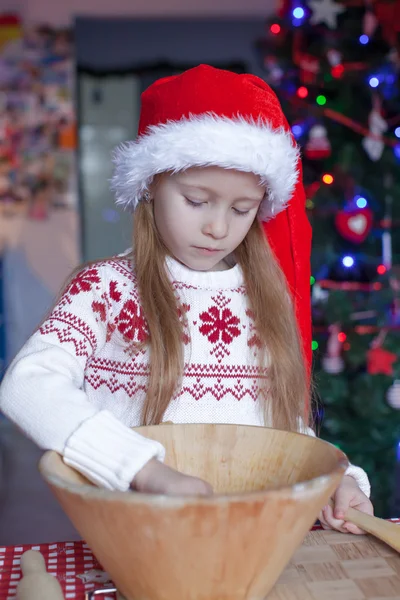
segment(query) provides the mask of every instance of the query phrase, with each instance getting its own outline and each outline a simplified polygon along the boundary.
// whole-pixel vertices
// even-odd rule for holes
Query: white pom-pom
[[[388,403],[393,409],[400,410],[400,380],[395,380],[391,387],[388,389],[386,398]]]

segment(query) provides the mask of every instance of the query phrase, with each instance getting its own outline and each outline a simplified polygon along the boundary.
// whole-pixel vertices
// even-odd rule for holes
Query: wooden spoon
[[[348,508],[347,512],[344,520],[352,523],[364,531],[383,541],[398,552],[400,552],[400,525],[396,525],[395,523],[373,516],[367,514],[352,508]],[[329,503],[333,506],[332,502]]]
[[[47,572],[44,559],[41,553],[37,551],[29,550],[24,553],[21,557],[21,568],[23,576],[17,587],[17,592],[16,596],[17,600],[64,600],[64,596],[60,585],[56,578]]]

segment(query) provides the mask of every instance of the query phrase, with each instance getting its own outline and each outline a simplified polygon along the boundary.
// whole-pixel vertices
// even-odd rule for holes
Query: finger
[[[328,528],[327,522],[326,524],[323,514],[323,511],[321,510],[320,514],[319,512],[318,520],[322,528]]]
[[[339,488],[336,493],[334,497],[334,504],[333,515],[335,519],[339,520],[344,521],[346,513],[351,503],[353,494],[345,488]]]
[[[344,529],[348,532],[355,535],[365,535],[365,532],[358,527],[352,523],[348,522],[345,522],[343,526]]]
[[[348,532],[343,528],[344,522],[343,520],[337,519],[334,516],[332,507],[328,504],[323,510],[324,519],[327,523],[331,529],[334,529],[343,533],[344,533]]]
[[[326,530],[330,530],[333,528],[324,520],[326,519],[320,518],[320,522],[322,529]]]

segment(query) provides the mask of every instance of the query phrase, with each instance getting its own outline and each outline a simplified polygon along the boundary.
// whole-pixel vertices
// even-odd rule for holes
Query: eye
[[[199,208],[205,202],[193,201],[186,197],[184,197],[186,202],[191,206],[195,208]]]
[[[233,209],[235,213],[236,214],[240,216],[245,216],[249,214],[250,210],[244,211],[239,211],[238,209],[234,208]]]

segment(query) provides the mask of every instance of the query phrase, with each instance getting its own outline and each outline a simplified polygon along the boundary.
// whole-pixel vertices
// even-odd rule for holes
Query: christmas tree
[[[332,0],[283,0],[276,15],[266,23],[265,36],[256,43],[265,79],[277,93],[302,152],[308,215],[313,228],[312,284],[315,414],[321,436],[341,448],[353,463],[363,467],[370,476],[376,515],[386,517],[400,513],[400,502],[396,495],[395,476],[400,445],[400,102],[399,78],[400,62],[400,0],[351,0],[339,3]]]

